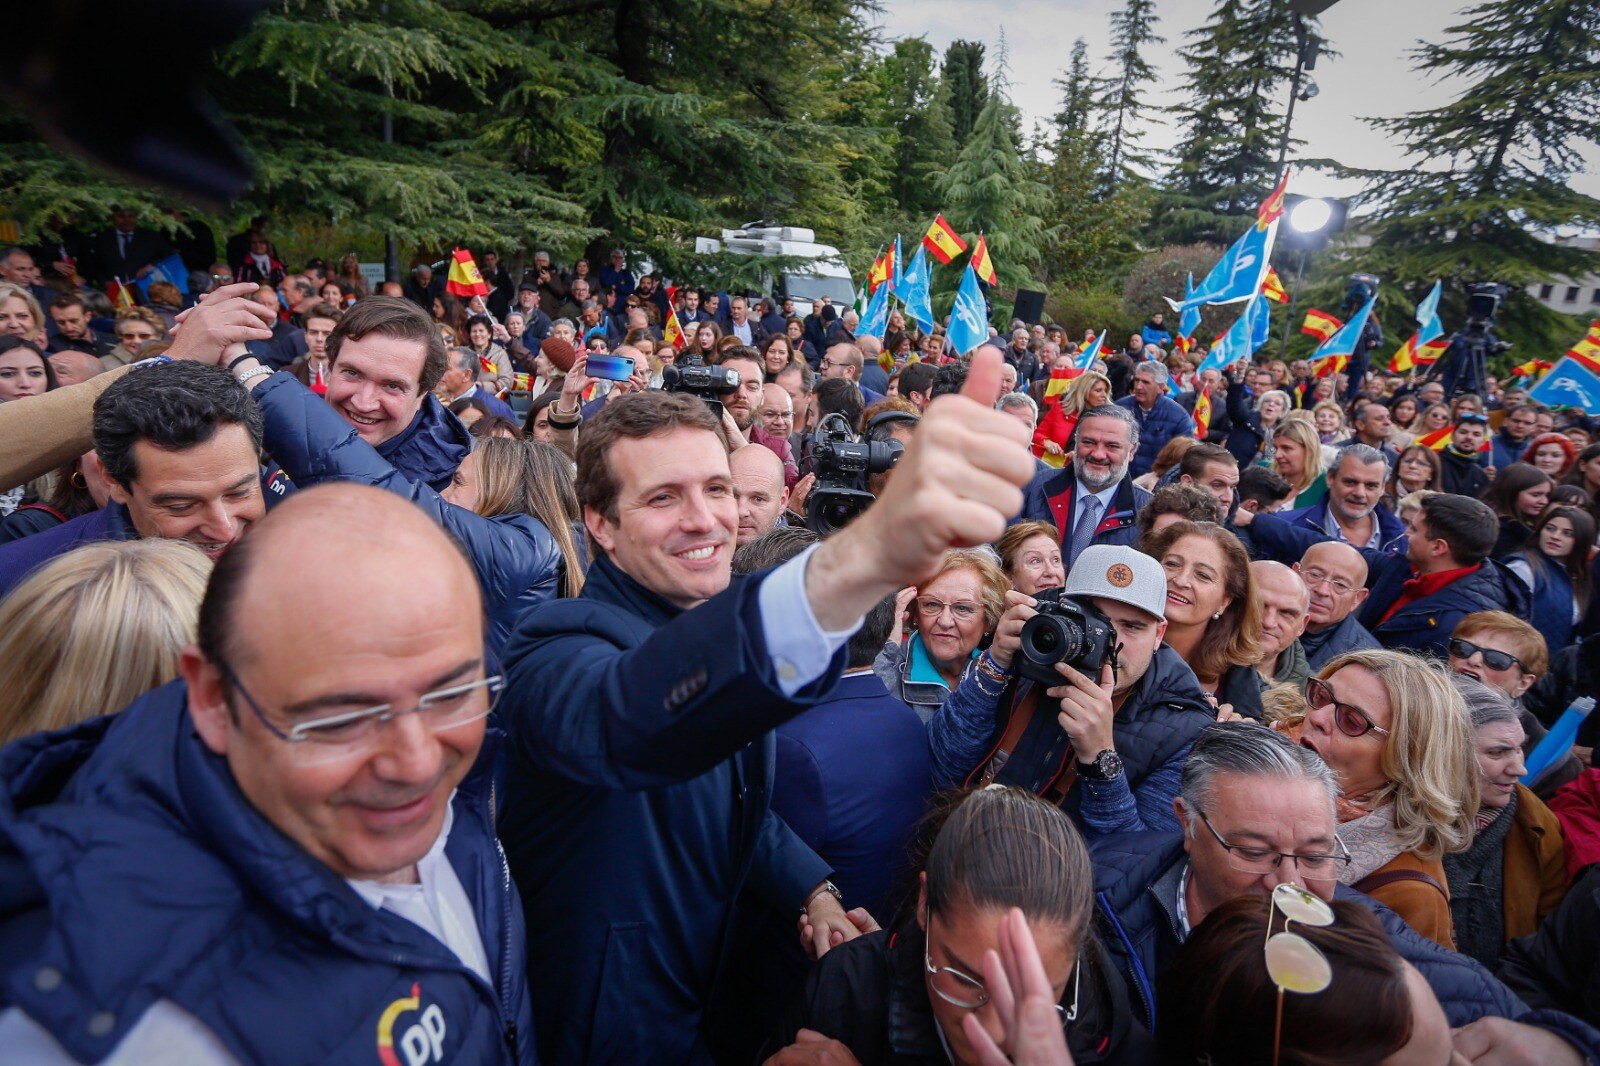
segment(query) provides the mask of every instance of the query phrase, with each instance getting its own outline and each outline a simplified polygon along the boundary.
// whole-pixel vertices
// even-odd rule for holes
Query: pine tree
[[[952,135],[957,149],[964,148],[974,131],[977,119],[991,96],[988,81],[983,69],[985,52],[985,46],[980,42],[958,40],[951,43],[944,55],[942,77],[949,91]]]
[[[1035,286],[1034,273],[1054,232],[1045,223],[1049,195],[1025,163],[1011,134],[1015,111],[998,85],[976,118],[970,138],[944,176],[939,187],[946,219],[971,242],[984,233],[1003,291]],[[995,303],[998,318],[1008,319],[1010,310]]]
[[[896,41],[891,55],[886,58],[886,120],[893,130],[893,163],[889,181],[894,200],[901,212],[913,220],[939,211],[937,178],[956,156],[945,89],[935,69],[933,49],[922,37]]]
[[[1143,100],[1144,91],[1154,79],[1154,69],[1146,57],[1148,48],[1166,41],[1155,33],[1155,0],[1126,0],[1125,8],[1110,15],[1112,52],[1108,58],[1113,74],[1106,81],[1101,106],[1106,115],[1106,168],[1102,181],[1109,192],[1129,178],[1141,178],[1154,164],[1152,157],[1141,149],[1142,126],[1153,107]]]
[[[1175,109],[1182,135],[1175,149],[1176,159],[1151,236],[1164,243],[1210,242],[1226,245],[1241,231],[1238,219],[1252,214],[1277,181],[1276,164],[1287,94],[1298,48],[1292,11],[1280,0],[1219,0],[1209,22],[1187,34],[1190,43],[1178,52],[1187,65],[1183,86],[1190,100]]]
[[[1558,350],[1575,340],[1573,320],[1545,309],[1524,292],[1527,284],[1600,272],[1600,256],[1551,240],[1561,230],[1600,228],[1600,200],[1573,190],[1570,180],[1585,169],[1579,149],[1600,142],[1600,6],[1593,0],[1490,0],[1463,11],[1464,22],[1449,29],[1443,43],[1424,43],[1413,52],[1418,71],[1463,87],[1448,104],[1373,123],[1403,143],[1407,164],[1390,171],[1345,171],[1366,179],[1370,218],[1362,227],[1372,246],[1353,250],[1348,260],[1422,294],[1435,278],[1446,279],[1445,322],[1460,321],[1461,282],[1493,281],[1510,284],[1512,292],[1500,316],[1500,331],[1533,350]]]

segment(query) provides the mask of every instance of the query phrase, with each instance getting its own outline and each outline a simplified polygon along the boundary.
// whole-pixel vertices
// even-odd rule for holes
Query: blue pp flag
[[[1092,369],[1096,361],[1102,357],[1104,341],[1107,331],[1103,329],[1091,345],[1078,355],[1075,367],[1079,372],[1086,372]]]
[[[889,288],[895,292],[900,292],[905,282],[900,235],[897,234],[895,242],[891,274],[889,279]]]
[[[1250,341],[1252,352],[1261,348],[1271,338],[1271,301],[1263,296],[1258,295],[1250,306],[1252,315]]]
[[[1313,363],[1330,358],[1352,356],[1356,345],[1359,341],[1366,324],[1371,315],[1376,300],[1369,299],[1357,313],[1337,331],[1319,346],[1310,358]]]
[[[1179,327],[1179,335],[1185,338],[1192,338],[1201,321],[1201,313],[1197,305],[1183,308],[1180,316]],[[1185,290],[1185,298],[1186,302],[1194,296],[1195,290],[1192,272],[1187,275]]]
[[[1258,294],[1267,271],[1278,223],[1274,221],[1264,228],[1253,225],[1229,248],[1196,290],[1180,302],[1166,300],[1174,310],[1181,312],[1208,304],[1222,304],[1245,301]]]
[[[935,324],[931,303],[931,271],[923,250],[920,245],[910,265],[903,274],[898,294],[905,306],[906,312],[917,324],[924,333],[931,332]]]
[[[959,355],[964,356],[989,339],[986,304],[975,273],[969,261],[952,307],[948,336],[953,350]]]
[[[1529,393],[1529,400],[1551,407],[1580,407],[1592,416],[1600,416],[1600,376],[1582,362],[1569,356],[1563,358],[1535,384]]]
[[[178,254],[175,253],[165,259],[152,265],[150,271],[145,277],[136,279],[134,283],[139,290],[142,298],[148,301],[150,285],[163,281],[175,285],[182,295],[189,296],[188,271]]]
[[[1235,363],[1249,360],[1258,346],[1254,340],[1260,327],[1256,324],[1269,318],[1265,306],[1266,300],[1258,294],[1245,308],[1223,336],[1217,340],[1197,369],[1200,373],[1209,369],[1224,370]]]
[[[889,313],[889,284],[880,284],[870,299],[858,325],[857,333],[861,335],[872,336],[882,339],[887,329]]]

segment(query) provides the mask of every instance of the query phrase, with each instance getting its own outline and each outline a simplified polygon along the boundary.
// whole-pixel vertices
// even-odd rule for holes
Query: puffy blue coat
[[[1247,529],[1241,531],[1241,538],[1257,557],[1275,560],[1288,564],[1297,563],[1308,549],[1316,544],[1337,538],[1338,523],[1328,512],[1328,499],[1324,499],[1313,506],[1279,514],[1258,514]],[[1373,511],[1378,524],[1381,552],[1404,556],[1408,543],[1403,523],[1381,502]]]
[[[1138,449],[1130,464],[1129,475],[1135,478],[1149,472],[1163,447],[1175,436],[1193,436],[1194,423],[1188,412],[1168,395],[1160,396],[1149,412],[1145,411],[1133,396],[1127,396],[1117,401],[1118,405],[1132,412],[1139,426],[1140,434]]]
[[[483,591],[492,647],[502,647],[517,616],[526,608],[558,596],[563,573],[563,559],[555,541],[538,519],[522,514],[487,517],[446,502],[428,484],[409,479],[363,441],[343,418],[290,374],[279,371],[253,393],[265,420],[264,444],[299,488],[333,480],[370,484],[412,500],[464,546]]]
[[[830,870],[770,809],[775,745],[770,729],[831,696],[844,662],[842,649],[824,676],[789,699],[781,694],[759,616],[758,577],[734,576],[730,588],[687,613],[658,597],[601,556],[591,566],[581,597],[542,604],[521,616],[506,653],[507,688],[498,711],[511,740],[499,829],[530,916],[529,957],[541,1056],[554,1063],[708,1063],[701,1031],[707,1004],[717,998],[738,900],[745,891],[793,916]]]
[[[1053,524],[1058,529],[1064,552],[1069,539],[1074,512],[1077,481],[1072,465],[1059,469],[1041,469],[1025,488],[1023,509],[1009,524],[1032,520]],[[1138,539],[1137,516],[1152,494],[1132,484],[1131,474],[1119,482],[1107,512],[1102,516],[1092,539],[1092,544],[1135,545]]]
[[[1384,647],[1426,651],[1442,659],[1447,657],[1449,637],[1463,617],[1470,613],[1493,610],[1506,611],[1526,619],[1532,606],[1529,590],[1503,563],[1486,558],[1477,571],[1453,581],[1437,592],[1411,602],[1384,621],[1380,621],[1401,594],[1404,583],[1415,574],[1406,556],[1363,551],[1369,565],[1369,596],[1358,610],[1357,618]]]
[[[242,1064],[377,1062],[383,1019],[396,1049],[415,1025],[441,1034],[440,1062],[534,1064],[522,912],[492,830],[488,767],[494,758],[488,743],[452,800],[455,820],[444,852],[472,903],[495,984],[485,983],[434,937],[409,921],[371,907],[339,875],[291,841],[245,799],[223,759],[206,748],[189,721],[184,684],[176,681],[142,697],[125,711],[56,733],[29,737],[0,752],[0,1007],[19,1007],[77,1059],[92,1063],[111,1053],[156,1000],[168,1000],[204,1024]]]
[[[405,430],[376,446],[377,453],[406,479],[426,485],[437,492],[447,488],[455,471],[471,451],[470,435],[465,426],[430,393],[425,397],[417,415]]]
[[[1181,833],[1132,833],[1105,837],[1090,843],[1095,877],[1096,919],[1100,934],[1142,1012],[1140,1020],[1153,1031],[1156,1017],[1156,981],[1179,949],[1174,920],[1159,899],[1154,886],[1185,859]],[[1392,910],[1363,894],[1340,885],[1335,896],[1367,906],[1380,921],[1397,953],[1419,970],[1436,995],[1452,1027],[1459,1027],[1486,1016],[1503,1017],[1554,1031],[1582,1049],[1592,1062],[1600,1061],[1600,1033],[1575,1017],[1554,1011],[1532,1011],[1477,961],[1443,948],[1416,933]]]

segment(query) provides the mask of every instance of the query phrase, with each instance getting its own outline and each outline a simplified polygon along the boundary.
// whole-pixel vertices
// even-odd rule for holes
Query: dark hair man
[[[919,411],[925,411],[932,398],[932,391],[937,371],[934,365],[928,362],[919,361],[908,365],[901,371],[898,382],[898,392],[900,396],[916,406]]]
[[[1545,409],[1541,405],[1525,402],[1509,410],[1498,432],[1491,437],[1491,464],[1499,471],[1512,464],[1519,461],[1537,430],[1539,413]]]
[[[723,397],[724,408],[743,439],[771,450],[779,459],[784,471],[783,485],[786,490],[794,487],[800,477],[798,465],[786,436],[777,436],[766,431],[759,416],[765,397],[763,382],[764,373],[760,356],[755,350],[740,346],[732,348],[724,354],[719,364],[734,370],[740,374],[740,386],[736,392]]]
[[[1391,471],[1398,462],[1398,453],[1389,443],[1393,425],[1389,408],[1385,403],[1372,401],[1358,404],[1353,418],[1352,437],[1335,443],[1341,449],[1354,444],[1362,444],[1379,451]]]
[[[74,292],[55,295],[48,303],[48,312],[55,326],[55,334],[49,338],[48,350],[52,353],[67,351],[84,352],[98,357],[107,354],[113,345],[108,339],[97,334],[90,325],[88,308],[83,298]]]
[[[1199,443],[1190,447],[1179,463],[1179,483],[1192,484],[1204,489],[1216,498],[1224,513],[1229,513],[1233,508],[1240,479],[1239,467],[1232,454],[1227,449],[1217,445]]]
[[[9,1058],[31,1062],[247,1062],[269,1049],[282,1061],[365,1061],[388,1048],[388,1061],[535,1063],[522,916],[494,839],[491,753],[482,751],[486,719],[501,681],[484,648],[481,600],[457,548],[410,503],[372,489],[338,485],[297,494],[217,564],[200,611],[198,642],[181,653],[181,679],[157,689],[120,713],[7,748],[8,800],[0,814],[6,876],[0,883],[10,975],[0,1033]],[[58,784],[71,770],[74,786],[57,801]]]
[[[1458,416],[1449,445],[1439,453],[1441,470],[1439,486],[1442,491],[1476,498],[1487,488],[1490,478],[1483,464],[1488,428],[1488,419],[1480,413],[1464,411]]]
[[[1158,487],[1139,511],[1136,521],[1140,539],[1178,521],[1224,523],[1225,514],[1214,495],[1192,484],[1170,483]]]
[[[93,419],[94,452],[108,480],[111,500],[106,507],[0,548],[0,599],[35,566],[86,542],[152,537],[188,540],[214,559],[243,536],[250,524],[263,516],[265,507],[260,478],[261,418],[246,394],[224,370],[191,362],[175,362],[137,369],[113,382],[95,403]]]
[[[1250,510],[1258,514],[1274,512],[1291,493],[1292,488],[1286,479],[1274,471],[1262,466],[1251,466],[1241,471],[1237,488],[1240,508]]]
[[[750,578],[729,578],[738,519],[722,424],[698,398],[644,391],[621,398],[584,425],[578,444],[578,490],[594,559],[581,597],[542,605],[523,614],[507,650],[507,695],[500,712],[512,744],[500,830],[532,921],[530,949],[541,1057],[550,1061],[690,1061],[703,1043],[703,1013],[719,988],[719,955],[741,890],[791,914],[805,908],[818,952],[856,932],[826,883],[829,870],[771,811],[764,784],[773,756],[771,728],[834,694],[845,641],[873,605],[933,570],[949,545],[992,540],[1016,507],[1033,462],[1015,420],[963,396],[934,404],[882,497],[849,527],[788,563]],[[980,358],[975,383],[994,389],[998,357]]]
[[[1235,520],[1235,526],[1250,527],[1245,542],[1257,556],[1288,563],[1296,562],[1312,544],[1329,539],[1340,540],[1359,549],[1400,553],[1406,551],[1406,530],[1398,518],[1382,502],[1390,468],[1380,452],[1364,444],[1348,444],[1341,449],[1326,474],[1327,496],[1318,504],[1281,514],[1258,513],[1255,522]]]
[[[1534,1014],[1477,962],[1424,939],[1391,910],[1339,883],[1339,870],[1350,862],[1350,851],[1339,838],[1335,818],[1336,778],[1319,756],[1277,732],[1246,723],[1221,723],[1207,728],[1196,741],[1183,768],[1181,795],[1173,804],[1181,833],[1129,833],[1092,842],[1097,906],[1108,933],[1106,941],[1144,1025],[1153,1025],[1159,979],[1193,929],[1221,904],[1239,897],[1265,897],[1279,884],[1293,884],[1325,900],[1346,899],[1372,908],[1394,947],[1434,990],[1455,1033],[1457,1056],[1480,1062],[1557,1062],[1577,1066],[1600,1053],[1600,1034],[1578,1019],[1546,1010]],[[1508,1058],[1491,1050],[1496,1047],[1529,1056]]]
[[[1052,522],[1061,533],[1063,559],[1070,571],[1072,560],[1091,544],[1132,545],[1138,537],[1137,517],[1151,495],[1133,484],[1128,467],[1139,446],[1140,432],[1135,416],[1123,405],[1104,405],[1084,410],[1078,423],[1073,463],[1065,469],[1039,471],[1025,492],[1025,504],[1015,521],[1034,520]]]

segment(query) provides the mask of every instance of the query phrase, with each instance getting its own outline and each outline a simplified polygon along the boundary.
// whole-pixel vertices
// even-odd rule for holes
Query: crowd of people
[[[1600,445],[1584,412],[1547,410],[1513,387],[1452,395],[1427,375],[1315,376],[1303,361],[1199,372],[1158,316],[1087,369],[1062,328],[1018,323],[967,354],[893,313],[881,338],[829,302],[714,291],[633,269],[619,250],[601,267],[477,251],[490,294],[460,300],[428,265],[370,287],[354,257],[285,268],[263,218],[225,243],[181,241],[191,296],[161,288],[117,311],[96,282],[132,280],[176,247],[121,211],[107,234],[0,252],[0,1059],[18,1062],[743,1063],[1600,1064],[1600,772],[1592,767],[1600,661],[1595,554]],[[841,489],[818,449],[837,425],[873,460],[850,490],[871,500],[848,524],[820,522],[812,498]]]

